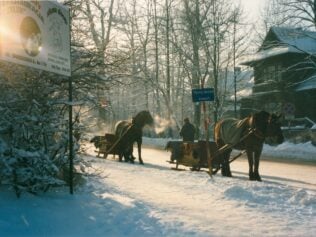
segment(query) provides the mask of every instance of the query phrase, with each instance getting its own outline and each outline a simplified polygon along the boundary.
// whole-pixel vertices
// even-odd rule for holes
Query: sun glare
[[[0,36],[2,47],[3,48],[13,47],[14,44],[20,40],[20,36],[19,36],[18,32],[13,31],[12,28],[8,22],[4,20],[0,19]]]

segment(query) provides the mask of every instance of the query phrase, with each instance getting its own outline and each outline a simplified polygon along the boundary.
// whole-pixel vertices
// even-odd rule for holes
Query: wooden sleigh
[[[190,167],[192,171],[198,171],[202,168],[212,168],[212,174],[216,174],[221,168],[222,164],[222,159],[221,154],[232,147],[231,145],[224,146],[219,150],[215,142],[211,141],[208,142],[210,160],[208,162],[207,146],[207,142],[202,140],[199,141],[194,142],[170,141],[167,143],[165,149],[172,152],[171,153],[170,159],[169,163],[176,164],[176,167],[171,169],[180,170],[179,165]],[[233,157],[229,159],[229,164],[235,160],[246,152],[242,150],[240,153]]]
[[[96,147],[97,157],[101,157],[102,154],[103,156],[103,158],[106,159],[109,153],[110,154],[114,155],[118,154],[118,150],[116,149],[115,144],[117,144],[118,139],[115,135],[115,134],[106,133],[104,136],[96,136],[89,141],[93,143],[94,143],[95,147]]]
[[[100,154],[103,154],[103,158],[106,159],[109,154],[115,155],[119,155],[120,153],[120,143],[125,136],[127,136],[128,131],[130,130],[132,126],[129,126],[125,132],[119,137],[114,134],[108,133],[107,133],[103,136],[96,136],[89,141],[92,142],[93,142],[95,146],[98,150],[95,152],[98,152],[97,157],[100,157]]]

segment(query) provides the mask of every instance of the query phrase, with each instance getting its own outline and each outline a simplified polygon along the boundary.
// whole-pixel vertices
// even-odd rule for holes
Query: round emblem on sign
[[[33,57],[38,55],[40,53],[42,44],[42,37],[40,28],[35,20],[31,17],[27,16],[22,21],[20,28],[21,41],[25,51],[28,55]]]
[[[286,114],[294,114],[295,112],[295,105],[292,103],[285,103],[283,106],[283,112]]]

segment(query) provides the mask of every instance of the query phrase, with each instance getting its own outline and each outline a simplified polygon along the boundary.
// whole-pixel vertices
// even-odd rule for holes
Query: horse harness
[[[105,154],[107,155],[108,154],[113,150],[122,139],[132,127],[132,126],[135,124],[131,123],[123,134],[121,134],[121,135],[113,144]]]
[[[143,127],[138,125],[140,124],[137,124],[133,121],[132,121],[125,131],[119,136],[115,142],[106,153],[107,154],[109,154],[116,146],[124,137],[132,128],[137,128],[141,129]]]
[[[243,140],[247,138],[247,137],[252,134],[258,138],[264,140],[265,138],[265,134],[257,128],[256,127],[254,122],[254,118],[253,114],[250,118],[249,124],[250,126],[248,136],[244,138]]]

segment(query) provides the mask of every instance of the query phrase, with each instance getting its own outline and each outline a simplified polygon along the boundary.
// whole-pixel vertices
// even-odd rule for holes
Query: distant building
[[[272,27],[267,34],[262,44],[257,53],[240,64],[252,67],[254,71],[254,83],[253,90],[251,95],[242,99],[240,111],[242,117],[243,117],[254,111],[263,109],[272,112],[283,112],[288,118],[297,118],[308,117],[316,122],[316,32],[307,31],[300,28]]]

